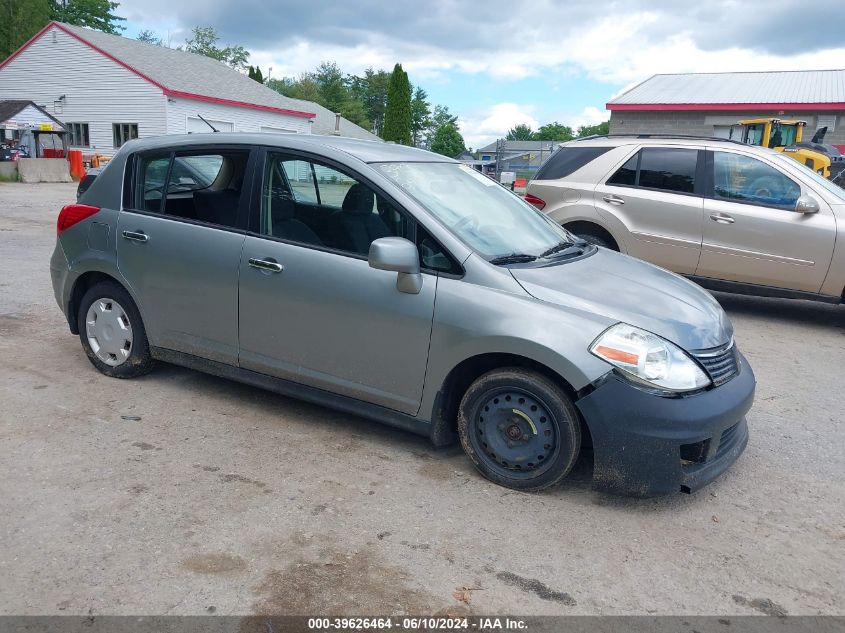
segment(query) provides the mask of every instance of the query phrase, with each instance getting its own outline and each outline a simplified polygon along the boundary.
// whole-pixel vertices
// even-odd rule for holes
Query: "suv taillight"
[[[524,197],[525,201],[534,206],[540,210],[542,210],[546,205],[545,201],[534,195],[526,193]]]
[[[71,204],[63,207],[58,216],[57,223],[57,235],[61,234],[70,227],[95,214],[100,210],[100,208],[88,205],[80,204]]]

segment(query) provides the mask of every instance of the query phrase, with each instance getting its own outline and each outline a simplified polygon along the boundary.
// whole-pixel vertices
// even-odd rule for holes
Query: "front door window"
[[[755,158],[739,154],[716,151],[714,155],[714,178],[713,195],[715,199],[751,204],[788,210],[794,210],[797,201],[801,194],[801,189],[798,184],[773,167]]]

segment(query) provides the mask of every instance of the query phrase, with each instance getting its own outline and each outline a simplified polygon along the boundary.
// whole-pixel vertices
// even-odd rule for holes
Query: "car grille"
[[[737,374],[739,369],[736,349],[732,340],[729,344],[716,348],[695,351],[691,353],[707,372],[715,387],[725,383],[731,379]]]

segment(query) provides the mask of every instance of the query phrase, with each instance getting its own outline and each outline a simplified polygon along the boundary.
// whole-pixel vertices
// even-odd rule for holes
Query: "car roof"
[[[367,163],[388,162],[458,162],[448,157],[421,149],[380,141],[364,140],[338,136],[328,136],[292,133],[288,134],[264,133],[225,133],[221,132],[162,136],[133,140],[126,144],[126,151],[136,152],[164,148],[189,147],[196,145],[221,145],[232,144],[259,145],[284,149],[320,152],[342,152]]]
[[[762,149],[758,146],[753,146],[734,139],[728,139],[716,137],[660,134],[633,134],[627,135],[621,134],[617,135],[591,136],[575,139],[561,145],[569,147],[586,146],[616,147],[626,145],[687,145],[699,147],[703,145],[730,148],[739,146],[747,148]]]

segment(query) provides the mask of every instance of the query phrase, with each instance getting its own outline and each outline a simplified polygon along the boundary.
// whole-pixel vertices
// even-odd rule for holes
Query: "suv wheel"
[[[569,473],[580,453],[581,433],[579,417],[569,397],[549,379],[537,372],[516,367],[487,372],[469,387],[460,404],[458,415],[458,431],[464,451],[483,475],[497,484],[522,491],[536,491],[555,485]]]
[[[104,375],[119,378],[132,378],[148,373],[154,365],[144,327],[138,310],[132,298],[124,288],[114,282],[103,282],[94,285],[86,291],[80,303],[78,315],[78,329],[83,348],[92,364]]]

